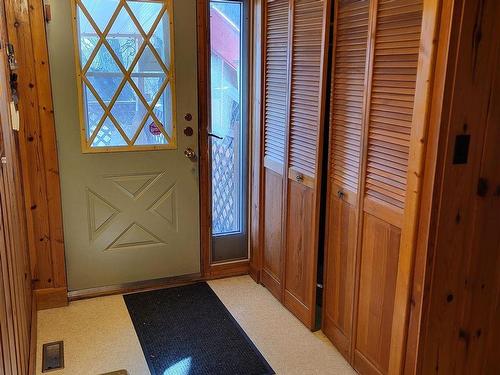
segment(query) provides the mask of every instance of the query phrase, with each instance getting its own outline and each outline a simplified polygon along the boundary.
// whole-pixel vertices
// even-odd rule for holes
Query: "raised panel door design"
[[[359,300],[356,327],[356,338],[354,367],[362,373],[377,373],[384,374],[388,373],[393,310],[397,272],[401,230],[369,214],[365,214],[364,219],[359,288]]]
[[[52,75],[52,81],[61,181],[67,272],[70,291],[199,273],[200,268],[198,164],[185,157],[184,150],[189,147],[197,152],[197,77],[196,0],[172,0],[172,6],[175,53],[171,66],[175,71],[176,90],[173,97],[175,121],[179,126],[171,129],[176,140],[176,147],[169,149],[128,152],[115,152],[119,149],[103,149],[98,153],[82,153],[78,139],[80,133],[75,65],[67,62],[73,62],[75,47],[71,33],[71,1],[63,1],[52,4],[53,20],[47,25],[50,60]],[[195,129],[193,136],[189,137],[176,130],[188,125],[184,117],[189,112],[193,120],[188,124]],[[153,126],[145,126],[141,132],[148,132],[148,137],[154,136],[158,129]],[[152,14],[142,14],[144,24],[158,19]],[[157,8],[159,6],[144,3],[141,7]]]
[[[289,184],[288,206],[287,235],[287,245],[285,255],[285,287],[284,304],[307,326],[312,328],[314,324],[315,287],[316,273],[315,275],[316,266],[314,229],[311,224],[311,220],[314,214],[314,191],[308,187],[292,180]]]
[[[265,208],[264,225],[264,239],[262,281],[271,292],[279,299],[281,299],[282,277],[282,258],[283,254],[282,245],[283,223],[282,219],[283,211],[283,180],[282,176],[271,170],[266,168],[266,182],[264,200]]]
[[[355,275],[355,256],[357,236],[357,212],[356,208],[331,193],[330,199],[328,223],[329,231],[326,238],[328,256],[324,271],[325,276],[324,283],[324,302],[323,331],[336,345],[345,358],[349,358],[351,350],[353,310]]]

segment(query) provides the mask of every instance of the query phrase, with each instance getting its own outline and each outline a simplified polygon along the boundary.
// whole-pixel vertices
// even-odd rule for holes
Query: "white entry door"
[[[198,162],[196,157],[198,140],[197,109],[196,0],[65,0],[52,2],[52,19],[47,28],[61,179],[66,257],[69,290],[78,290],[196,273],[200,271]]]

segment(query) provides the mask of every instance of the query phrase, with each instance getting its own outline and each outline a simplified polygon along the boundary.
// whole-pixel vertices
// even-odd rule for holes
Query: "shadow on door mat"
[[[210,287],[205,282],[179,287],[125,295],[124,299],[132,320],[150,370],[153,375],[196,375],[200,374],[219,375],[263,375],[274,374],[273,370]]]

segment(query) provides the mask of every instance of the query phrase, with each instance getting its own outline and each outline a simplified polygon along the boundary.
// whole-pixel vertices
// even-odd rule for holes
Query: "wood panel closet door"
[[[369,84],[366,133],[366,148],[364,152],[363,194],[360,265],[359,270],[359,287],[357,303],[357,319],[355,325],[354,367],[362,373],[375,374],[388,374],[396,284],[405,206],[407,195],[407,178],[416,88],[420,41],[422,26],[423,0],[379,0],[373,8],[375,16],[370,67],[371,77]]]
[[[282,293],[283,269],[282,265],[283,249],[283,210],[284,174],[286,158],[286,137],[288,125],[288,94],[289,25],[289,0],[266,0],[265,5],[265,36],[263,112],[263,179],[264,189],[263,209],[264,213],[262,226],[263,240],[263,248],[262,283],[281,301]]]
[[[321,169],[323,141],[326,68],[326,49],[328,45],[330,2],[325,0],[296,0],[293,4],[293,30],[291,40],[291,77],[290,100],[289,148],[287,168],[287,206],[286,210],[285,279],[284,304],[307,326],[312,329],[315,325],[315,318],[319,221],[319,210],[321,186]]]
[[[406,205],[410,149],[412,136],[416,126],[420,128],[425,125],[414,123],[415,96],[421,44],[423,0],[336,0],[331,104],[327,224],[326,239],[324,331],[361,374],[385,374],[389,372],[396,291]]]
[[[358,220],[358,207],[363,129],[367,75],[369,12],[370,4],[369,0],[342,0],[335,3],[334,42],[334,52],[332,64],[330,119],[329,176],[327,194],[328,203],[326,240],[327,248],[325,252],[324,302],[323,331],[348,360],[351,350],[354,293],[356,248]]]
[[[315,302],[320,190],[321,184],[321,159],[326,67],[325,60],[328,43],[330,0],[267,0],[265,7],[265,37],[263,135],[263,219],[262,228],[263,256],[262,283],[296,315],[308,327],[313,328],[315,321]]]

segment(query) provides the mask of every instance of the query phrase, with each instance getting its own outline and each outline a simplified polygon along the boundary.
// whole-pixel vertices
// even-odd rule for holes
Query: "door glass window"
[[[172,0],[160,0],[135,1],[127,0],[75,0],[76,22],[75,26],[79,77],[78,82],[79,87],[82,146],[84,152],[121,151],[129,151],[151,149],[176,149],[175,106],[173,57],[172,12]]]
[[[243,223],[242,148],[243,144],[242,129],[242,33],[242,3],[238,1],[210,1],[211,41],[211,131],[213,135],[211,139],[212,165],[212,235],[220,235],[241,232]]]

